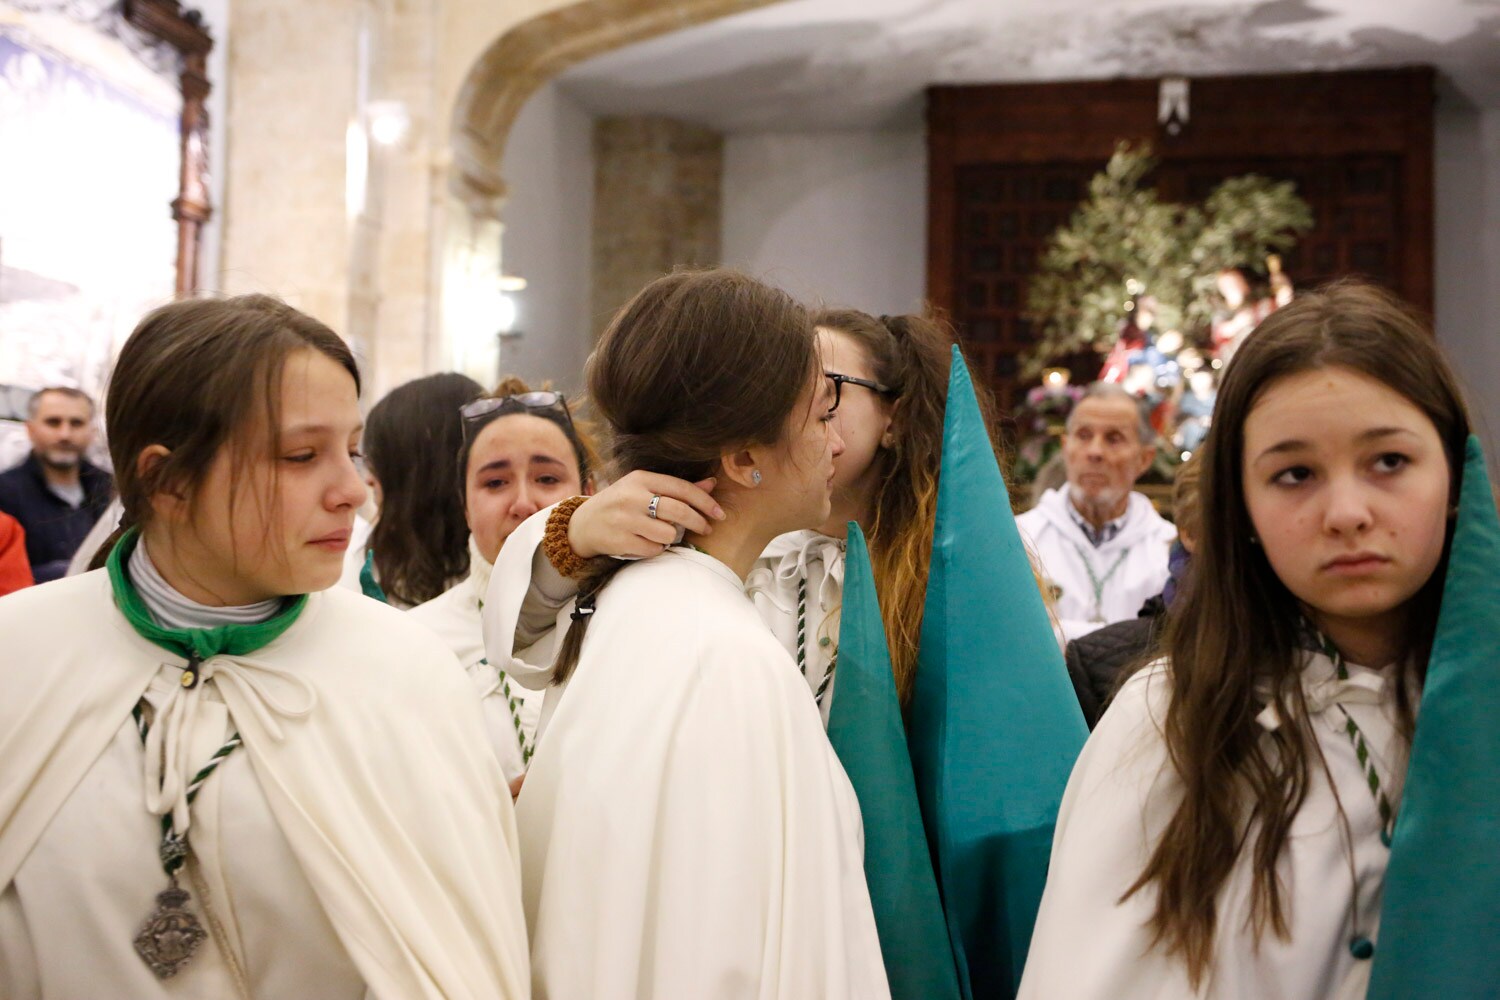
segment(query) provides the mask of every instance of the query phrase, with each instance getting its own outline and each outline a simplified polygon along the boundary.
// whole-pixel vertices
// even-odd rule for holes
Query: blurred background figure
[[[26,429],[32,450],[20,464],[0,475],[0,512],[11,515],[24,530],[27,556],[38,583],[63,577],[75,552],[109,505],[113,481],[107,472],[89,462],[83,455],[95,437],[93,400],[80,390],[66,387],[50,387],[38,392],[30,399]]]

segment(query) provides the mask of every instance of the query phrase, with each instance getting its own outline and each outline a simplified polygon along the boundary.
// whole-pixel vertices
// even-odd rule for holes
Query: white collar
[[[688,545],[677,545],[669,547],[657,558],[676,557],[705,568],[734,586],[737,591],[744,592],[747,584],[726,564],[714,556]]]
[[[494,565],[483,557],[472,534],[468,538],[470,565],[468,577],[471,592],[476,602],[482,601],[487,591]]]
[[[136,545],[129,558],[128,570],[130,578],[151,616],[161,626],[178,629],[206,629],[235,624],[250,624],[267,620],[280,610],[284,599],[276,597],[244,606],[208,606],[192,600],[183,595],[162,576],[147,551],[146,541],[143,537]]]
[[[810,565],[820,562],[825,569],[817,594],[820,608],[825,612],[840,602],[845,563],[846,541],[810,529],[780,536],[772,542],[745,582],[746,591],[753,595],[761,595],[787,614],[793,613],[791,608],[782,607],[775,597],[780,587],[795,580],[808,581]]]
[[[1332,660],[1324,653],[1305,650],[1300,653],[1304,658],[1300,679],[1309,714],[1317,716],[1339,705],[1379,705],[1386,696],[1387,683],[1385,675],[1380,671],[1346,662],[1347,680],[1339,680]],[[1264,729],[1274,732],[1283,722],[1270,699],[1270,690],[1262,684],[1257,692],[1268,703],[1255,719]]]

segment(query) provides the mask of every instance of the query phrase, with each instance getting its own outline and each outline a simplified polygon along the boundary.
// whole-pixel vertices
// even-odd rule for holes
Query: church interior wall
[[[1493,439],[1500,426],[1500,110],[1476,110],[1441,101],[1435,121],[1435,325],[1439,339],[1464,381],[1478,433],[1491,449],[1491,460],[1495,459]]]
[[[511,132],[502,168],[512,191],[503,211],[502,265],[506,273],[524,277],[529,284],[515,296],[518,302],[517,331],[522,334],[502,356],[505,372],[520,375],[533,385],[550,378],[561,391],[576,392],[582,388],[582,366],[591,347],[590,274],[593,191],[592,115],[553,83],[546,84],[525,104]]]
[[[923,299],[926,269],[926,150],[921,130],[837,131],[810,133],[747,132],[730,134],[726,139],[722,246],[724,262],[766,279],[809,301],[892,314],[919,310]]]
[[[203,235],[201,283],[208,291],[271,291],[321,316],[364,348],[374,394],[427,370],[452,366],[436,328],[440,309],[435,259],[443,237],[452,110],[470,66],[495,38],[517,24],[567,6],[562,0],[521,0],[498,4],[366,1],[315,6],[287,0],[197,2],[213,35],[210,174],[216,210]],[[901,131],[731,132],[725,139],[722,259],[818,302],[894,312],[918,308],[924,292],[926,156],[920,128]],[[589,314],[587,223],[592,193],[588,111],[554,84],[546,84],[524,107],[505,153],[504,269],[531,282],[520,298],[522,340],[513,344],[506,366],[535,381],[548,376],[574,391],[598,318]],[[1464,372],[1483,427],[1500,428],[1500,184],[1500,111],[1455,107],[1444,101],[1437,119],[1436,318],[1440,338]],[[403,51],[427,53],[405,70],[413,117],[411,132],[375,201],[403,199],[399,225],[389,211],[372,237],[384,244],[379,259],[362,279],[351,264],[354,231],[346,211],[349,158],[345,133],[358,98],[356,44],[362,17],[404,18],[387,39]],[[381,310],[361,314],[356,306],[362,284],[382,300]]]
[[[740,132],[726,136],[723,190],[723,261],[818,302],[892,313],[918,309],[924,294],[926,218],[926,154],[920,130],[810,133]],[[581,308],[588,250],[576,243],[588,210],[589,113],[554,84],[525,107],[504,164],[514,188],[506,210],[504,251],[507,270],[528,277],[523,324],[548,333],[525,341],[517,366],[527,372],[552,373],[564,384],[576,374],[589,342],[589,318]],[[1435,120],[1436,275],[1435,320],[1439,338],[1463,373],[1481,429],[1500,429],[1500,129],[1500,112],[1475,110],[1444,101]]]

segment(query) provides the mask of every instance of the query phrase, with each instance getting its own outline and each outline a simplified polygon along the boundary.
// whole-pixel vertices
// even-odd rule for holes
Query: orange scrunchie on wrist
[[[571,518],[575,510],[589,498],[581,495],[569,498],[557,504],[548,518],[542,542],[542,550],[553,567],[563,577],[576,579],[586,576],[598,560],[582,558],[574,551],[569,543],[568,532]]]

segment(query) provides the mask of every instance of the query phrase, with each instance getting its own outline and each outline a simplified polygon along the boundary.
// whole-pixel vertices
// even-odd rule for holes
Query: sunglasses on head
[[[533,411],[552,411],[561,413],[571,431],[573,424],[571,413],[562,393],[540,390],[500,397],[482,397],[464,405],[460,412],[466,423],[470,425],[509,414]]]

